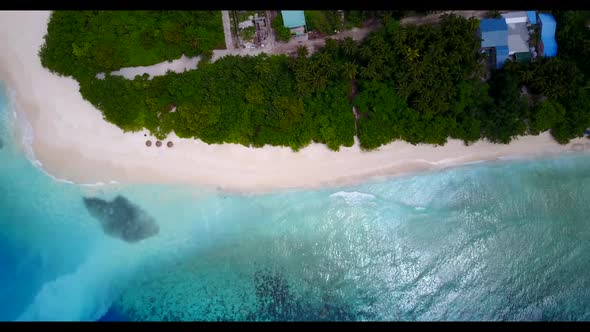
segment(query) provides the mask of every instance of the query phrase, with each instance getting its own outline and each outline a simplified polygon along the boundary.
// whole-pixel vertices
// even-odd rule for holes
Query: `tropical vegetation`
[[[445,144],[449,138],[462,139],[466,145],[483,138],[499,143],[507,143],[517,136],[527,134],[535,135],[548,130],[560,144],[580,136],[590,124],[589,68],[590,34],[585,26],[588,13],[557,12],[559,55],[554,58],[538,58],[527,64],[509,62],[502,70],[494,70],[489,81],[482,80],[485,60],[479,51],[478,20],[446,15],[437,26],[402,26],[391,13],[381,14],[382,27],[363,41],[326,39],[325,47],[310,55],[306,47],[300,46],[295,57],[281,55],[227,56],[213,63],[202,62],[197,70],[158,76],[150,80],[146,75],[130,80],[108,73],[125,65],[144,65],[178,56],[192,45],[186,25],[179,37],[159,39],[142,51],[144,55],[133,55],[126,47],[144,47],[124,45],[119,39],[144,35],[150,24],[122,24],[128,33],[118,32],[112,25],[113,17],[133,17],[145,14],[104,14],[111,19],[102,21],[88,12],[56,12],[51,19],[45,43],[40,53],[43,65],[56,73],[74,77],[79,81],[81,95],[103,112],[105,119],[128,131],[148,130],[161,139],[173,131],[180,137],[197,138],[209,143],[235,143],[257,147],[265,145],[287,146],[297,150],[313,142],[323,143],[333,150],[352,145],[357,135],[362,148],[370,150],[399,139],[413,143]],[[210,54],[210,50],[218,41],[212,25],[196,29],[199,42],[190,52]],[[182,17],[166,13],[150,13],[156,22],[176,22]],[[110,42],[110,52],[103,51],[105,40]],[[96,78],[96,74],[105,71],[105,79]],[[102,31],[110,31],[108,38],[97,33]],[[172,46],[174,52],[166,50],[172,39]],[[152,28],[164,33],[164,27]],[[353,14],[366,18],[362,12]]]
[[[40,51],[40,57],[43,65],[57,73],[77,78],[92,77],[98,72],[118,70],[123,67],[152,65],[163,61],[177,59],[183,54],[187,56],[195,56],[212,49],[225,47],[224,38],[220,11],[54,11],[49,22],[45,42]]]

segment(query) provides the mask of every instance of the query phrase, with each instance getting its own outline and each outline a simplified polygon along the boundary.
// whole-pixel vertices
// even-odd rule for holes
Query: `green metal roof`
[[[282,9],[281,14],[283,18],[284,26],[288,28],[295,28],[303,26],[305,26],[305,20],[304,11],[300,10],[301,11],[291,10],[283,10]]]
[[[532,54],[529,52],[519,52],[514,54],[517,61],[520,62],[527,62],[531,60],[532,58]]]

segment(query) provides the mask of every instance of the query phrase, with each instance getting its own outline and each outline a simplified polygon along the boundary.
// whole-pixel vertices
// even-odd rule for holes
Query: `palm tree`
[[[381,54],[385,53],[386,48],[386,44],[384,39],[380,36],[375,36],[369,40],[369,44],[374,51]]]
[[[367,45],[366,45],[360,48],[360,55],[363,60],[367,61],[373,56],[373,52],[371,48]]]
[[[302,82],[306,82],[310,81],[313,77],[312,71],[315,70],[309,66],[305,65],[300,65],[302,66],[295,66],[293,69],[297,81]]]
[[[450,14],[452,15],[443,15],[442,20],[442,31],[449,37],[453,37],[457,35],[460,31],[461,29],[460,25],[460,20],[457,16]]]
[[[261,60],[263,61],[259,61],[255,66],[255,70],[257,74],[264,78],[269,78],[269,77],[271,73],[271,69],[269,66],[269,62],[267,61]]]
[[[338,52],[339,44],[338,46],[338,41],[332,38],[326,38],[325,40],[324,51],[330,54],[335,54]]]
[[[344,76],[351,81],[355,79],[358,72],[358,66],[353,62],[347,62],[345,63],[344,63],[342,71]]]
[[[322,91],[323,89],[326,85],[328,81],[328,78],[324,75],[318,73],[313,76],[311,83],[311,88],[315,91]]]
[[[418,59],[420,55],[419,52],[419,50],[414,48],[414,49],[408,46],[406,49],[406,59],[411,62],[412,62]]]
[[[379,78],[379,74],[378,74],[374,65],[375,64],[370,64],[369,66],[361,68],[360,74],[361,74],[363,78],[371,80],[375,80]]]
[[[308,56],[309,55],[309,51],[307,46],[305,45],[301,45],[297,47],[297,57],[302,58],[304,58]]]
[[[520,78],[521,82],[525,85],[529,85],[532,81],[534,77],[533,74],[533,72],[527,68],[522,68],[520,71]]]
[[[346,37],[343,41],[341,46],[343,51],[345,55],[352,57],[356,53],[358,46],[356,42],[350,37]]]
[[[316,60],[320,67],[326,67],[330,65],[332,61],[332,59],[328,53],[329,52],[323,51],[319,53],[316,59]]]

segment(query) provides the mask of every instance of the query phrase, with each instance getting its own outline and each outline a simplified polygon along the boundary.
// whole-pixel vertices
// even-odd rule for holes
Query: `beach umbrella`
[[[161,141],[157,141],[156,144],[157,147],[159,147],[163,144],[162,143]]]
[[[169,148],[173,147],[173,142],[169,141],[167,144],[167,145]]]
[[[145,143],[146,146],[149,147],[153,144],[152,143],[150,140],[147,140]]]

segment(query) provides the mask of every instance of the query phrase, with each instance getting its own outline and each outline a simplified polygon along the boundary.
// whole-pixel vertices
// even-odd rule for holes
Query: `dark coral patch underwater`
[[[120,239],[129,243],[134,243],[159,234],[159,227],[154,218],[149,215],[138,206],[130,202],[127,198],[119,195],[110,202],[106,200],[98,198],[83,198],[84,203],[89,213],[101,223],[104,232],[108,235]]]

